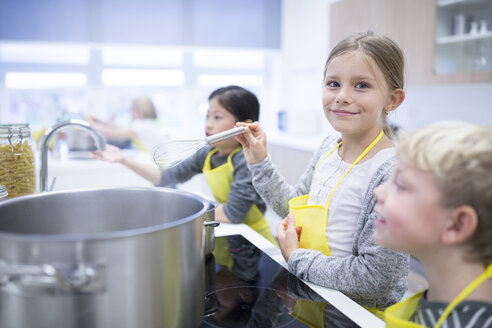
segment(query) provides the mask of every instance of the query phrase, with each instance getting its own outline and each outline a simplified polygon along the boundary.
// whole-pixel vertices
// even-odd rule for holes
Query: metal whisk
[[[200,140],[176,140],[163,143],[157,146],[154,151],[154,162],[159,166],[163,168],[169,168],[179,164],[202,148],[208,145],[212,145],[219,142],[241,134],[245,131],[245,127],[235,127],[235,128],[216,134]]]

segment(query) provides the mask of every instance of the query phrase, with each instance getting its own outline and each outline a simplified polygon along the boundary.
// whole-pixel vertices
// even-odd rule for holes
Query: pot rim
[[[167,193],[178,193],[195,199],[203,204],[203,208],[192,215],[168,223],[133,229],[98,233],[64,234],[29,234],[0,231],[0,239],[7,238],[11,240],[21,240],[41,242],[76,241],[91,241],[123,238],[152,233],[158,231],[167,229],[187,223],[202,217],[209,209],[210,201],[199,195],[186,191],[162,187],[102,187],[100,188],[82,188],[78,189],[39,193],[22,196],[0,202],[0,208],[16,202],[24,202],[31,198],[49,197],[54,194],[79,193],[84,193],[94,191],[127,190],[132,191],[143,191],[148,190]]]

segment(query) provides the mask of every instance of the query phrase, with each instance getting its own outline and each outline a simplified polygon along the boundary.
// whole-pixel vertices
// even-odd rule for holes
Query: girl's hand
[[[92,158],[93,158],[104,161],[115,163],[123,163],[125,159],[125,158],[122,152],[119,148],[112,145],[107,144],[106,146],[106,150],[104,151],[93,151],[92,154]]]
[[[235,136],[236,140],[242,144],[246,161],[250,164],[254,164],[258,163],[262,161],[267,157],[266,142],[266,135],[264,131],[261,127],[258,122],[251,123],[239,122],[235,126],[243,126],[247,128],[243,134],[236,137]]]
[[[86,120],[89,124],[94,125],[100,124],[104,124],[105,122],[97,118],[92,115],[89,114],[86,118]]]
[[[299,248],[299,240],[302,228],[303,227],[295,227],[295,219],[293,214],[288,214],[284,220],[279,224],[277,231],[276,237],[278,241],[282,254],[286,262],[287,262],[293,252]]]

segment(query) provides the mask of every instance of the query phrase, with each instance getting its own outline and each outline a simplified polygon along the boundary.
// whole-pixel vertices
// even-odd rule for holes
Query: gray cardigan
[[[327,256],[316,250],[301,248],[293,252],[289,259],[288,264],[289,271],[301,279],[329,288],[339,290],[362,305],[374,308],[383,308],[400,301],[407,289],[407,282],[409,262],[409,255],[384,248],[376,244],[373,237],[374,231],[373,221],[375,216],[374,209],[376,202],[373,192],[376,187],[389,179],[396,163],[396,158],[392,157],[382,164],[371,179],[362,206],[353,238],[352,255],[345,257],[339,257]],[[278,171],[269,156],[262,162],[248,166],[252,173],[254,187],[266,202],[282,218],[288,214],[289,210],[288,201],[292,198],[309,193],[313,173],[320,156],[329,152],[331,143],[339,136],[330,136],[324,139],[296,186],[289,185]]]

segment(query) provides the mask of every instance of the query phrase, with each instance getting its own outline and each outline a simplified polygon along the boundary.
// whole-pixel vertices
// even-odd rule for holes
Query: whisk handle
[[[244,133],[245,129],[245,127],[235,127],[235,128],[210,136],[205,139],[208,144],[214,144],[216,143]]]

